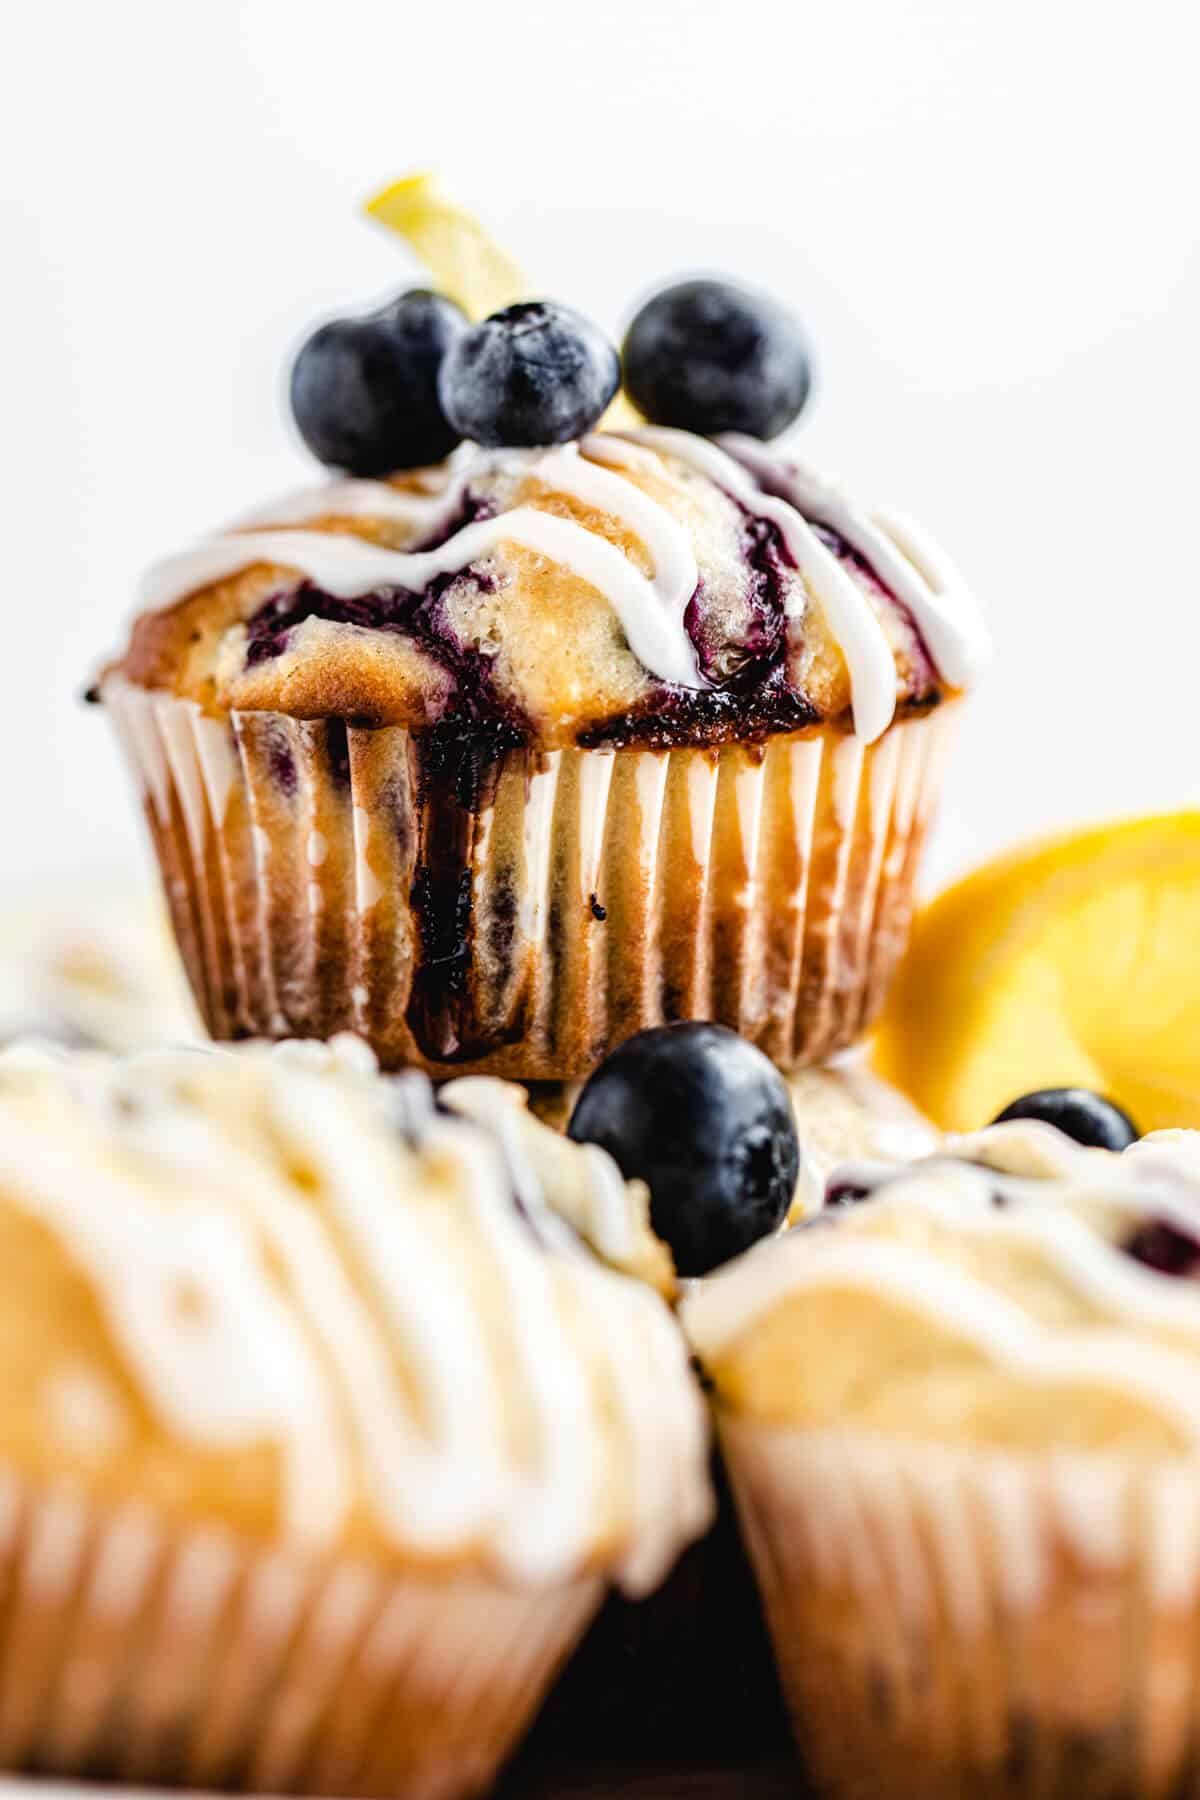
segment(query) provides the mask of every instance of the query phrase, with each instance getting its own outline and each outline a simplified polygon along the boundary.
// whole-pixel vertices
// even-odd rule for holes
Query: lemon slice
[[[431,174],[417,174],[396,182],[375,195],[364,207],[368,215],[402,237],[432,276],[439,290],[457,302],[474,319],[482,318],[530,295],[530,285],[516,261],[494,240],[480,220],[457,205]]]
[[[979,1129],[1016,1096],[1046,1086],[1081,1085],[1106,1093],[1127,1109],[1142,1130],[1200,1125],[1200,812],[1190,811],[1087,830],[1009,855],[983,868],[941,896],[919,920],[879,1028],[872,1056],[879,1071],[945,1129]]]

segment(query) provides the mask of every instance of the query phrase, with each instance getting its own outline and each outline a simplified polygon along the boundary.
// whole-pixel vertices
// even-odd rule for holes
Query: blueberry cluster
[[[622,383],[647,420],[710,436],[734,430],[762,438],[774,437],[798,416],[810,395],[811,365],[807,342],[797,322],[776,302],[723,281],[699,280],[674,285],[653,297],[634,317],[620,353],[597,327],[570,307],[547,300],[520,302],[473,326],[454,301],[426,290],[407,291],[372,315],[329,321],[309,337],[294,360],[290,387],[291,407],[302,439],[319,461],[359,476],[371,477],[440,461],[464,438],[486,446],[548,446],[577,439],[597,424]]]

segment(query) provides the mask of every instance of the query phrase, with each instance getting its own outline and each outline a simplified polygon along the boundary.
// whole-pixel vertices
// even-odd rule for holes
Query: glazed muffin
[[[528,1119],[486,1125],[437,1103],[423,1076],[383,1080],[361,1044],[152,1053],[129,1061],[16,1046],[0,1056],[0,1232],[5,1356],[0,1426],[4,1513],[0,1758],[4,1765],[263,1789],[459,1796],[487,1786],[612,1581],[635,1594],[654,1586],[711,1515],[702,1409],[670,1311],[650,1286],[604,1268],[565,1221],[593,1185],[592,1208],[628,1213],[632,1242],[645,1207],[595,1152],[588,1157]]]
[[[1155,1134],[1122,1153],[1080,1147],[1045,1123],[1003,1123],[908,1171],[862,1166],[837,1173],[823,1218],[759,1248],[686,1297],[683,1318],[714,1393],[720,1431],[800,1744],[823,1790],[839,1795],[1153,1796],[1182,1792],[1194,1778],[1200,1686],[1194,1655],[1200,1608],[1200,1140],[1192,1133]]]
[[[202,1040],[203,1034],[158,893],[132,882],[77,881],[70,884],[41,884],[27,892],[19,891],[0,908],[0,1043],[31,1036],[78,1048],[90,1047],[126,1052],[163,1044]]]
[[[549,301],[513,306],[472,328],[443,297],[417,292],[368,319],[330,322],[302,350],[292,375],[293,411],[311,449],[354,475],[292,496],[151,570],[127,647],[98,684],[138,780],[192,986],[214,1037],[362,1034],[386,1065],[564,1081],[585,1074],[617,1042],[664,1019],[711,1018],[733,1026],[786,1067],[817,1060],[858,1037],[873,1015],[908,931],[915,868],[940,776],[955,699],[985,659],[987,634],[949,562],[913,526],[862,507],[744,430],[714,439],[720,416],[778,431],[808,390],[802,354],[761,301],[725,300],[773,355],[739,372],[738,405],[694,431],[669,423],[594,431],[619,382],[617,352],[580,316]],[[635,321],[625,368],[648,407],[656,397]],[[670,366],[694,368],[712,348],[706,329]]]

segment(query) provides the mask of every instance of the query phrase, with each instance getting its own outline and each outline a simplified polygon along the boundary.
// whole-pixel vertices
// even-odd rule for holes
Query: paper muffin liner
[[[721,1436],[751,1557],[755,1566],[797,1739],[819,1790],[843,1800],[926,1800],[1127,1798],[1133,1800],[1195,1792],[1200,1784],[1200,1459],[1127,1461],[1099,1456],[952,1451],[829,1433],[815,1434],[726,1419]]]
[[[278,1792],[405,1796],[405,1800],[459,1800],[489,1787],[600,1601],[601,1582],[593,1576],[550,1589],[509,1589],[477,1573],[398,1572],[363,1563],[318,1563],[263,1549],[216,1530],[180,1529],[135,1508],[104,1514],[72,1492],[34,1492],[7,1478],[0,1480],[0,1767],[132,1781]]]
[[[266,713],[207,716],[195,703],[141,689],[115,675],[102,691],[141,789],[180,945],[204,1019],[214,1037],[363,1035],[387,1066],[419,1065],[436,1074],[482,1071],[536,1081],[578,1077],[633,1031],[679,1017],[715,1018],[744,1034],[784,1067],[821,1059],[859,1038],[877,1010],[908,936],[918,855],[939,784],[956,701],[896,722],[872,747],[828,730],[706,749],[512,749],[492,756],[480,743]]]

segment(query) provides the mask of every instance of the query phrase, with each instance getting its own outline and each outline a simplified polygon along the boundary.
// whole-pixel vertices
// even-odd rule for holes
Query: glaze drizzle
[[[1200,1286],[1170,1281],[1134,1262],[1096,1223],[1107,1216],[1116,1226],[1152,1214],[1200,1231],[1200,1158],[1195,1147],[1146,1140],[1123,1155],[1077,1149],[1049,1127],[1002,1126],[947,1146],[948,1152],[906,1169],[879,1165],[846,1165],[830,1181],[876,1195],[871,1212],[882,1221],[886,1210],[926,1218],[951,1244],[956,1236],[1018,1247],[1040,1261],[1057,1280],[1108,1316],[1105,1324],[1055,1328],[937,1250],[879,1232],[829,1226],[792,1232],[753,1251],[684,1301],[684,1325],[700,1355],[715,1360],[780,1303],[803,1292],[826,1288],[848,1289],[902,1304],[972,1346],[984,1359],[1030,1380],[1053,1385],[1085,1382],[1128,1395],[1168,1424],[1188,1445],[1200,1447]],[[1169,1330],[1176,1342],[1141,1334]]]
[[[652,1585],[709,1515],[703,1413],[670,1312],[650,1289],[599,1266],[555,1210],[557,1137],[544,1158],[531,1120],[517,1171],[497,1108],[515,1104],[490,1090],[479,1101],[493,1123],[441,1112],[421,1077],[421,1103],[375,1073],[373,1057],[357,1039],[274,1050],[158,1052],[127,1062],[19,1047],[0,1055],[0,1195],[41,1221],[92,1286],[119,1360],[164,1430],[183,1445],[229,1455],[267,1441],[280,1450],[282,1527],[289,1540],[326,1547],[364,1505],[385,1544],[401,1552],[479,1555],[525,1580],[558,1580],[603,1552],[632,1591]],[[613,1233],[624,1185],[588,1164],[572,1170]],[[459,1083],[462,1112],[473,1103],[471,1082]]]
[[[864,743],[876,740],[896,716],[897,674],[894,651],[868,597],[812,527],[815,522],[839,532],[910,615],[944,681],[962,686],[979,670],[986,653],[986,633],[971,599],[946,562],[910,527],[863,514],[825,483],[746,440],[728,438],[725,449],[681,431],[648,427],[627,434],[593,434],[579,443],[544,451],[483,452],[469,446],[452,457],[441,489],[426,495],[400,491],[386,482],[342,480],[286,497],[245,528],[221,535],[153,566],[142,585],[143,605],[155,610],[261,562],[294,570],[336,598],[359,598],[383,587],[421,593],[433,580],[462,573],[509,542],[562,565],[604,595],[616,614],[634,655],[660,681],[698,692],[708,687],[684,621],[700,579],[690,535],[670,513],[621,471],[639,469],[671,478],[670,458],[705,476],[754,517],[774,524],[801,577],[787,611],[791,622],[800,619],[810,595],[820,607],[848,666],[855,732]],[[527,503],[463,525],[426,549],[395,551],[347,535],[303,530],[306,521],[321,517],[376,518],[401,522],[430,539],[452,523],[474,476],[494,470],[528,478],[611,517],[644,547],[654,570],[648,578],[621,549],[582,525]]]

